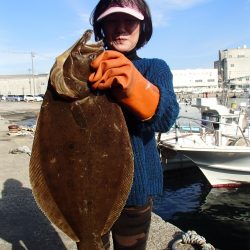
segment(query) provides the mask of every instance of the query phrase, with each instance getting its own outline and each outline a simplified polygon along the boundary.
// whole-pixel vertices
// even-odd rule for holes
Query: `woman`
[[[144,46],[150,39],[152,34],[152,24],[150,12],[148,6],[144,0],[100,0],[94,10],[91,17],[96,40],[103,40],[105,45],[106,50],[93,61],[91,65],[93,72],[89,77],[89,81],[92,88],[96,90],[100,90],[109,91],[111,96],[119,103],[123,110],[126,120],[132,145],[134,156],[134,175],[133,184],[126,204],[120,216],[112,228],[114,245],[114,249],[145,249],[150,223],[152,207],[152,201],[151,197],[161,194],[163,187],[163,175],[156,143],[155,138],[155,132],[165,132],[169,130],[174,123],[179,112],[179,108],[173,88],[172,79],[172,75],[168,66],[163,60],[157,59],[148,59],[138,57],[137,50]],[[105,247],[108,248],[108,242],[103,238]]]

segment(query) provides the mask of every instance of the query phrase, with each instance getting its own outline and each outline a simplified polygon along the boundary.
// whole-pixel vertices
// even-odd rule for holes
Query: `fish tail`
[[[91,236],[89,239],[85,240],[81,240],[75,244],[77,244],[77,249],[80,250],[105,250],[101,237],[95,237],[91,239]]]

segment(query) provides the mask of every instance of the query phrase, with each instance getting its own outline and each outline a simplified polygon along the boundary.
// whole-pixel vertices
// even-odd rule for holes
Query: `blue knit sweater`
[[[167,132],[175,122],[179,112],[179,108],[173,88],[172,78],[172,74],[166,62],[160,59],[145,59],[137,58],[132,61],[135,66],[145,78],[158,87],[160,91],[160,100],[154,117],[149,121],[143,122],[139,121],[131,114],[124,109],[124,113],[128,127],[134,155],[134,177],[132,187],[126,205],[145,205],[149,196],[154,196],[162,194],[163,188],[163,173],[155,138],[155,132]]]

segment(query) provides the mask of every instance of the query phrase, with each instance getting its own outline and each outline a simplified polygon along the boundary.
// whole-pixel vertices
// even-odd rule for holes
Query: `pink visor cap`
[[[116,6],[112,6],[102,13],[97,19],[98,22],[107,16],[114,13],[125,13],[135,17],[136,18],[140,20],[144,20],[144,17],[140,11],[129,6],[122,7]]]

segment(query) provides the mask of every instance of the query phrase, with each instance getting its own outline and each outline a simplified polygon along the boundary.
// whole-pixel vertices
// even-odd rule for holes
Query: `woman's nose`
[[[120,20],[119,21],[117,20],[116,24],[115,22],[116,27],[116,31],[121,32],[119,33],[123,32],[126,32],[126,23],[124,21]]]

